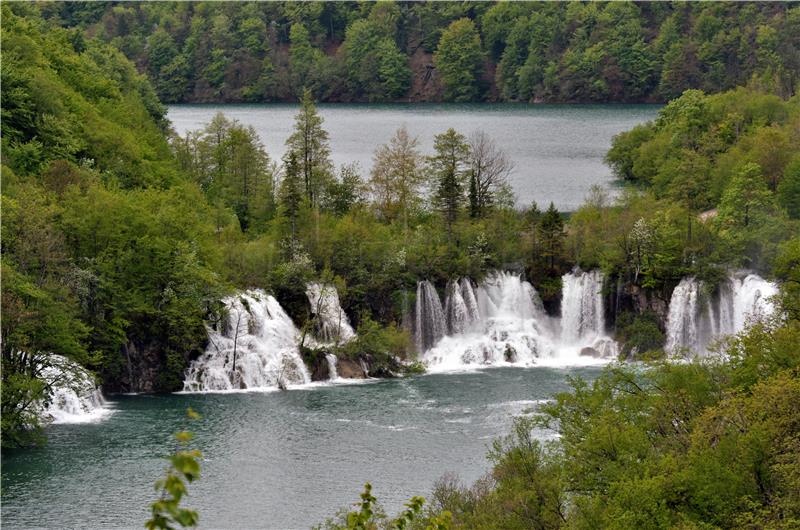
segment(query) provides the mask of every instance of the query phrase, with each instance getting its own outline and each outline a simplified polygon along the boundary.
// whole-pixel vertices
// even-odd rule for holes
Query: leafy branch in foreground
[[[389,520],[378,503],[376,497],[372,495],[372,487],[370,483],[365,483],[364,491],[360,494],[361,500],[358,510],[340,514],[340,523],[329,519],[321,528],[332,530],[375,530],[379,528],[384,528],[394,530],[402,530],[414,528],[423,528],[427,530],[450,530],[451,512],[444,511],[427,518],[421,514],[425,501],[422,496],[414,496],[404,505],[406,509],[402,511],[396,519]]]
[[[196,527],[199,517],[196,511],[181,507],[180,503],[184,495],[188,493],[187,484],[199,478],[200,468],[199,460],[203,454],[198,450],[184,449],[192,438],[192,432],[182,431],[174,435],[182,448],[169,457],[170,464],[164,478],[157,481],[155,485],[156,491],[161,491],[161,498],[151,504],[152,518],[145,523],[145,527],[149,530],[172,530],[178,525],[182,527]],[[186,411],[189,419],[199,419],[200,415],[190,408]]]

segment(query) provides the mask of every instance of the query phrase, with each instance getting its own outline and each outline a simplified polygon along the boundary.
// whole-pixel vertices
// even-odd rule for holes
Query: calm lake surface
[[[411,133],[419,138],[422,154],[431,154],[433,147],[433,137],[451,127],[466,135],[480,129],[490,135],[508,154],[517,167],[509,179],[517,195],[518,204],[526,206],[535,201],[545,209],[551,200],[561,211],[572,211],[581,205],[593,185],[612,186],[612,174],[602,160],[610,147],[613,136],[638,124],[653,119],[660,107],[656,105],[587,105],[431,104],[347,105],[319,105],[324,126],[329,133],[332,159],[336,166],[357,161],[364,175],[368,175],[375,149],[388,141],[400,126],[405,125]],[[202,128],[218,111],[255,128],[273,160],[279,160],[285,153],[285,141],[291,133],[298,106],[286,104],[263,105],[170,105],[168,116],[179,134]]]
[[[186,506],[199,510],[201,528],[308,528],[356,501],[365,481],[372,481],[376,495],[390,513],[397,513],[412,494],[428,495],[435,480],[451,471],[470,483],[487,472],[486,449],[493,439],[508,432],[514,416],[531,411],[538,403],[567,388],[565,378],[571,374],[593,379],[600,368],[497,368],[471,373],[435,374],[411,378],[267,393],[181,394],[162,396],[112,396],[113,413],[98,423],[48,427],[49,442],[44,448],[4,453],[2,471],[2,528],[142,528],[155,493],[152,484],[165,472],[165,456],[174,448],[172,433],[187,427],[197,434],[192,445],[204,453],[201,480],[191,485]],[[184,413],[189,405],[202,414],[202,419],[187,425]]]

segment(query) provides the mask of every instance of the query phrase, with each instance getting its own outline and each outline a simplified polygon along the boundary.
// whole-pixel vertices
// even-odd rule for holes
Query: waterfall
[[[677,354],[687,352],[698,355],[705,355],[714,341],[745,330],[751,321],[764,319],[773,314],[775,310],[771,297],[777,294],[777,286],[754,274],[733,273],[713,290],[693,277],[683,278],[673,292],[670,302],[667,323],[667,339],[665,348],[668,353]]]
[[[756,320],[762,320],[774,314],[776,309],[771,298],[778,294],[778,289],[776,284],[769,282],[754,274],[749,274],[743,279],[731,278],[734,293],[732,314],[733,332],[744,330],[750,322]]]
[[[306,292],[311,308],[311,312],[317,317],[315,334],[317,339],[323,344],[336,344],[352,340],[356,335],[345,312],[341,307],[337,290],[335,286],[327,284],[309,283]]]
[[[562,340],[568,344],[576,344],[590,340],[602,335],[605,328],[602,290],[603,278],[601,271],[582,272],[577,270],[563,276],[562,313],[561,325],[562,329]]]
[[[447,330],[447,325],[443,308],[437,292],[432,284],[427,280],[418,283],[416,296],[415,329],[417,347],[420,353],[429,349],[445,335]]]
[[[449,283],[447,290],[446,310],[450,332],[432,347],[426,350],[423,358],[432,369],[457,369],[467,365],[487,365],[503,363],[532,364],[539,358],[551,356],[555,350],[548,336],[547,319],[535,289],[516,274],[504,272],[496,272],[489,275],[474,290],[469,279]]]
[[[302,384],[310,382],[310,375],[300,356],[298,346],[298,330],[275,298],[259,290],[251,290],[222,300],[226,307],[227,317],[215,327],[208,327],[209,344],[204,354],[190,365],[184,384],[184,391],[214,391],[244,389],[264,389],[283,388],[292,384]]]
[[[699,345],[698,338],[699,334],[698,327],[699,320],[698,307],[698,300],[700,284],[694,277],[683,278],[674,291],[670,301],[667,322],[667,330],[666,351],[675,352],[683,347],[695,351]]]
[[[328,366],[328,379],[332,381],[339,379],[337,368],[338,358],[333,354],[329,353],[325,355]]]
[[[468,279],[464,278],[459,281],[452,280],[448,284],[446,290],[446,295],[444,312],[446,317],[448,333],[452,335],[462,333],[472,328],[479,319],[479,314],[477,301],[471,283]]]
[[[76,363],[60,355],[51,355],[46,366],[41,369],[39,378],[51,385],[49,396],[45,404],[39,405],[39,415],[44,421],[56,424],[61,423],[84,423],[99,419],[107,415],[111,412],[100,390],[91,374]]]
[[[427,347],[419,348],[430,370],[458,369],[468,366],[507,364],[526,365],[540,364],[558,365],[595,363],[617,355],[617,344],[604,334],[604,319],[602,293],[603,275],[598,271],[583,273],[577,272],[564,277],[565,321],[569,319],[570,325],[560,325],[547,315],[534,287],[515,273],[497,271],[490,274],[475,288],[469,279],[448,282],[444,310],[447,334]],[[418,298],[418,327],[426,325],[426,321],[419,316],[429,313],[421,312]]]

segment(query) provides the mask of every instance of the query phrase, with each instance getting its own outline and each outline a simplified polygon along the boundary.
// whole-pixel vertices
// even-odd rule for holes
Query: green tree
[[[302,86],[305,93],[305,87],[311,87],[314,75],[315,77],[315,70],[319,65],[322,59],[322,52],[311,44],[308,29],[302,24],[296,23],[291,26],[290,39],[289,61],[292,79],[292,84],[296,90]],[[304,92],[303,101],[306,97]]]
[[[291,238],[294,242],[297,232],[297,224],[304,201],[304,192],[303,179],[295,151],[290,151],[284,163],[284,174],[280,186],[280,200],[282,215],[290,221]]]
[[[564,224],[560,214],[551,201],[548,208],[541,217],[537,226],[537,234],[541,250],[541,256],[546,262],[550,272],[553,273],[557,271],[556,267],[561,257],[563,250],[563,244],[565,236],[564,231]]]
[[[303,180],[304,190],[309,203],[313,207],[317,206],[323,189],[332,176],[332,165],[330,159],[330,149],[328,143],[328,133],[322,127],[323,119],[317,112],[311,92],[306,88],[301,101],[301,108],[295,119],[294,133],[285,141],[289,151],[295,154]]]
[[[433,179],[433,203],[443,216],[447,232],[448,241],[451,241],[453,225],[456,221],[464,200],[464,179],[467,168],[467,161],[469,153],[469,147],[464,136],[451,128],[445,132],[434,137],[434,145],[435,155],[428,158],[429,171]]]
[[[400,127],[388,143],[378,148],[374,155],[374,161],[370,181],[370,186],[374,201],[382,217],[388,220],[398,217],[402,218],[404,231],[408,229],[409,212],[419,201],[420,188],[424,182],[424,176],[421,170],[422,159],[418,149],[418,139],[409,135],[406,127]]]
[[[462,18],[451,23],[443,33],[434,55],[434,62],[437,69],[440,73],[447,100],[460,102],[477,100],[480,95],[480,86],[483,69],[484,56],[481,46],[480,37],[473,22],[467,18]]]
[[[788,165],[782,178],[777,190],[777,195],[778,201],[783,208],[785,208],[790,218],[795,219],[800,219],[800,158],[797,158]]]

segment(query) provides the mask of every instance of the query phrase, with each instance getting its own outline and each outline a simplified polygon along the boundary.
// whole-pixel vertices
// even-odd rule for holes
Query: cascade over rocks
[[[311,283],[306,286],[306,295],[313,318],[313,329],[304,337],[275,298],[261,290],[251,290],[223,299],[227,316],[214,326],[208,328],[208,346],[203,354],[189,365],[184,383],[184,391],[213,391],[286,389],[316,381],[366,377],[366,370],[358,362],[337,358],[330,350],[355,338],[355,332],[340,304],[336,287],[327,284]],[[301,348],[306,356],[309,366],[304,361]]]
[[[520,274],[496,271],[490,274],[476,287],[468,278],[450,282],[446,285],[444,308],[440,313],[441,303],[433,286],[428,281],[419,283],[415,317],[416,342],[430,369],[456,369],[471,365],[495,365],[505,363],[521,365],[585,363],[616,356],[616,343],[605,335],[604,310],[602,292],[602,274],[598,271],[584,273],[577,270],[563,277],[564,289],[562,304],[564,316],[560,321],[548,316],[536,291],[530,283],[523,281]]]
[[[45,423],[84,423],[97,420],[111,413],[100,389],[96,384],[94,378],[89,372],[74,362],[60,355],[52,355],[49,360],[49,365],[41,369],[40,378],[51,386],[47,403],[39,405],[39,415]]]
[[[184,384],[185,391],[208,391],[281,388],[311,382],[311,377],[299,354],[298,343],[298,330],[275,298],[261,290],[251,290],[223,299],[227,310],[227,317],[214,328],[209,328],[209,345],[204,354],[190,365]]]
[[[770,298],[778,293],[777,286],[755,274],[733,273],[716,287],[709,286],[693,277],[684,278],[674,290],[670,301],[667,322],[667,339],[665,348],[668,353],[674,354],[707,355],[714,342],[724,337],[741,332],[753,321],[770,317],[776,310]]]

